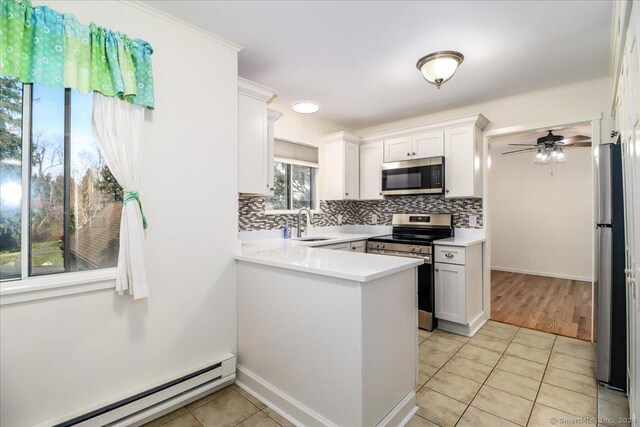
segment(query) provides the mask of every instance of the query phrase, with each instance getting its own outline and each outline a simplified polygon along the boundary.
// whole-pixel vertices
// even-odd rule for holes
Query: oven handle
[[[371,249],[367,252],[383,255],[403,257],[410,258],[417,258],[425,260],[425,264],[432,264],[432,255],[420,255],[408,253],[388,252],[388,251],[373,249]]]

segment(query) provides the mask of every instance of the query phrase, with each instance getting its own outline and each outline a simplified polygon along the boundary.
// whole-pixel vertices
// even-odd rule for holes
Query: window
[[[41,275],[112,267],[117,264],[122,191],[107,167],[93,138],[91,126],[92,94],[82,94],[72,89],[52,88],[40,85],[24,85],[15,78],[0,77],[0,280],[17,279]]]
[[[315,183],[316,168],[314,167],[292,164],[281,162],[275,162],[274,167],[274,193],[273,197],[267,200],[266,206],[267,210],[297,210],[304,207],[311,209],[315,209],[315,196],[316,192]]]

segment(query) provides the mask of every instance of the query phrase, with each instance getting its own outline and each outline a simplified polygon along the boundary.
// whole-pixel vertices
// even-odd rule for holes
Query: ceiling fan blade
[[[576,147],[591,147],[591,141],[585,141],[583,142],[577,142],[569,144],[563,145],[562,146],[563,148]]]
[[[575,136],[566,138],[560,141],[559,142],[559,143],[566,144],[576,142],[580,142],[591,139],[591,137],[583,135],[577,135]]]
[[[533,147],[537,147],[537,144],[526,144],[512,143],[507,144],[510,146],[524,146]]]
[[[536,147],[531,147],[533,148],[528,148],[516,150],[514,151],[506,152],[502,153],[502,155],[518,153],[522,152],[531,151],[536,149]]]

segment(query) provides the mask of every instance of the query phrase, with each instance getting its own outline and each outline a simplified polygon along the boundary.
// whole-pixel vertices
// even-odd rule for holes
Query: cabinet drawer
[[[439,262],[464,265],[465,263],[465,247],[447,246],[435,246],[435,261]]]
[[[315,246],[315,247],[324,249],[337,250],[346,251],[350,251],[351,249],[351,244],[347,242],[348,243],[328,244],[330,245]]]
[[[362,240],[363,241],[356,241],[350,242],[350,251],[353,252],[362,252],[362,253],[366,252],[366,241]]]

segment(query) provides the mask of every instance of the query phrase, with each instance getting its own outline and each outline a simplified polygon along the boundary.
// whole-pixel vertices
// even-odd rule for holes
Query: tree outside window
[[[285,163],[277,161],[274,165],[274,193],[273,197],[267,200],[266,206],[267,210],[297,210],[304,207],[311,209],[315,209],[315,193],[316,195],[315,180],[316,168],[312,167]]]

